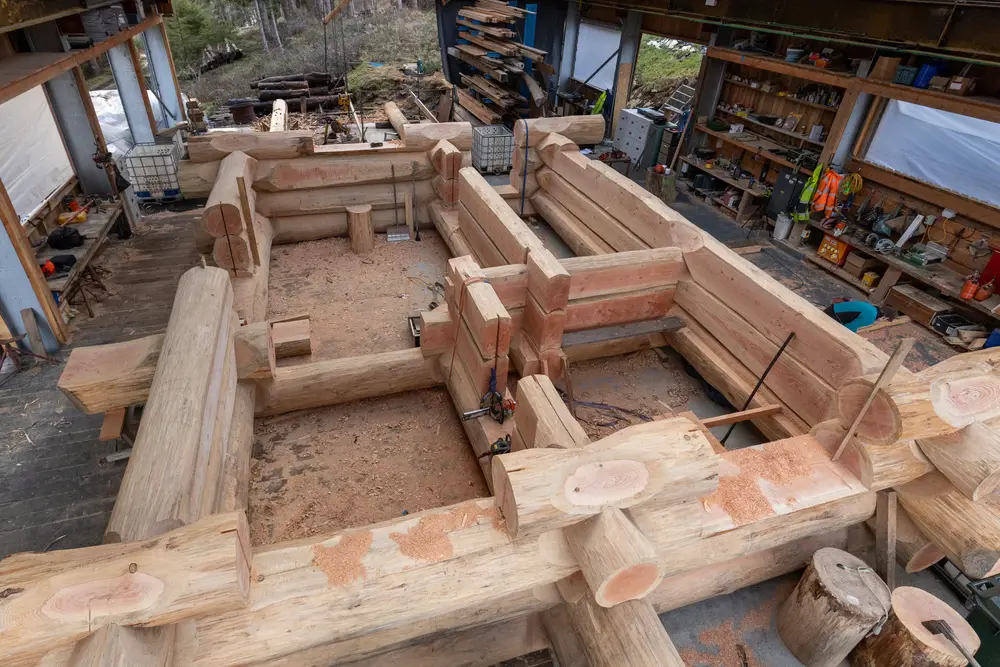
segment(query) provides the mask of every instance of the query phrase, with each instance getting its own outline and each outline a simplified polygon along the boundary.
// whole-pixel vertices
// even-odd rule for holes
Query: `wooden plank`
[[[728,48],[709,46],[707,53],[708,57],[766,70],[833,86],[844,88],[850,84],[853,75],[849,73],[838,73],[826,69],[786,62],[782,59],[763,56],[750,55],[746,52]]]
[[[149,99],[148,91],[139,56],[134,40],[128,39],[126,44],[135,72],[151,131],[154,137],[159,133],[156,119],[153,112],[151,103]]]
[[[713,417],[701,418],[701,423],[708,428],[732,424],[744,421],[750,421],[762,417],[778,414],[782,411],[782,405],[772,404],[746,410]]]
[[[858,79],[857,84],[860,91],[879,97],[889,98],[938,109],[995,123],[1000,123],[1000,104],[990,98],[981,98],[958,95],[886,82],[881,82],[869,79]]]
[[[0,59],[0,103],[5,102],[72,69],[97,58],[112,48],[128,41],[149,29],[162,23],[163,18],[160,14],[145,19],[140,23],[107,38],[90,48],[60,53],[18,53],[8,58]]]
[[[110,441],[118,439],[121,435],[123,428],[127,410],[125,407],[119,407],[111,410],[105,413],[99,437],[99,441]]]
[[[530,201],[538,213],[573,251],[577,256],[597,255],[614,252],[613,248],[593,232],[553,197],[541,189],[533,195]]]
[[[895,587],[896,553],[897,497],[896,491],[887,490],[878,492],[876,499],[875,530],[876,547],[875,562],[875,572],[886,584],[891,592]]]
[[[34,310],[30,308],[25,308],[20,311],[22,321],[22,325],[26,332],[31,352],[42,357],[47,357],[48,355],[45,349]]]

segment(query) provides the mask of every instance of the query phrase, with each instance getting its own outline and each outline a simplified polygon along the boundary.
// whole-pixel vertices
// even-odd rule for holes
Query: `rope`
[[[868,582],[868,578],[862,576],[868,573],[875,574],[873,569],[866,566],[862,566],[855,568],[838,563],[839,568],[857,573],[862,582],[868,590],[875,598],[882,609],[882,615],[870,631],[867,636],[873,636],[878,635],[889,618],[889,610],[875,591]],[[892,592],[886,583],[877,574],[875,578],[890,595],[890,601]],[[892,562],[889,566],[894,568],[895,564]]]

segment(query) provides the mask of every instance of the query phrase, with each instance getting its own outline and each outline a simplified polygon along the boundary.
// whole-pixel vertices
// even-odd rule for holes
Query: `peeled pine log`
[[[534,172],[543,166],[539,154],[535,148],[528,148],[526,152],[525,149],[521,148],[512,152],[512,160],[511,179],[513,180],[515,176],[520,177],[526,171],[530,173]]]
[[[400,134],[406,150],[419,151],[427,151],[431,149],[440,141],[444,140],[448,141],[456,148],[463,151],[472,150],[472,127],[470,123],[464,122],[444,122],[436,123],[406,124]]]
[[[254,420],[254,406],[256,387],[252,382],[240,382],[237,386],[228,441],[222,464],[222,471],[215,511],[219,512],[246,511],[249,506],[248,500],[250,480],[250,467],[254,438],[253,428]]]
[[[367,254],[373,250],[375,239],[370,205],[347,207],[347,219],[352,252],[356,254]]]
[[[240,327],[236,332],[234,336],[235,357],[237,368],[237,376],[238,380],[251,379],[261,379],[273,377],[275,367],[276,351],[270,333],[270,325],[266,322],[257,322]]]
[[[437,143],[429,152],[431,162],[436,172],[440,175],[447,179],[457,179],[459,170],[462,168],[463,158],[463,152],[461,151],[448,141],[442,140]]]
[[[941,472],[933,472],[906,484],[896,487],[900,503],[923,534],[938,546],[959,569],[972,579],[980,579],[1000,574],[1000,515],[987,504],[973,502],[952,485]]]
[[[273,244],[285,244],[334,237],[348,237],[347,212],[343,212],[297,215],[278,217],[271,220],[274,231]],[[386,229],[404,218],[404,209],[375,209],[371,212],[373,228],[376,233],[384,233]],[[414,206],[414,218],[422,225],[432,222],[427,205]]]
[[[288,111],[286,102],[282,99],[278,99],[273,102],[269,128],[271,132],[285,131]]]
[[[221,162],[215,183],[202,214],[201,226],[212,236],[218,238],[233,234],[238,234],[246,229],[248,224],[241,201],[237,178],[242,176],[247,183],[253,183],[258,164],[257,160],[240,151],[235,151],[225,157]]]
[[[871,490],[878,491],[906,483],[934,470],[935,468],[914,441],[900,441],[884,445],[863,441],[854,437],[843,452],[838,462],[846,468]],[[837,450],[848,430],[837,418],[817,424],[809,431],[832,456]]]
[[[578,256],[596,255],[615,252],[613,248],[602,239],[595,234],[553,197],[543,189],[536,192],[530,201],[538,213],[573,251]]]
[[[864,440],[885,445],[900,440],[917,440],[950,434],[976,421],[984,421],[1000,416],[1000,376],[975,368],[929,377],[922,374],[898,375],[887,385],[880,389],[857,429],[857,436]],[[847,381],[838,391],[837,404],[840,421],[849,425],[853,423],[871,392],[877,376],[868,376]]]
[[[538,143],[536,149],[540,158],[545,165],[551,167],[556,153],[566,150],[579,150],[579,148],[573,141],[562,135],[557,133],[550,133]]]
[[[163,335],[155,335],[124,342],[105,345],[73,348],[56,385],[77,408],[88,414],[105,413],[115,409],[145,403],[149,394],[163,342]]]
[[[309,157],[284,160],[269,160],[259,165],[253,184],[255,190],[261,192],[283,192],[321,188],[328,188],[371,183],[391,183],[394,179],[408,190],[412,180],[422,181],[431,178],[435,173],[429,157],[423,154],[405,153],[390,155],[376,153],[362,156],[347,156],[320,154]]]
[[[257,322],[266,319],[270,254],[272,242],[273,229],[268,219],[258,214],[255,218],[255,236],[258,254],[262,259],[261,264],[254,272],[251,277],[234,277],[232,281],[234,297],[233,307],[239,317],[246,322]]]
[[[960,491],[974,501],[978,501],[983,497],[994,492],[1000,484],[1000,435],[997,431],[996,426],[1000,420],[994,420],[985,423],[975,422],[952,434],[920,440],[916,443],[941,473]]]
[[[72,644],[106,624],[160,626],[196,617],[242,609],[248,601],[250,589],[250,537],[244,512],[213,515],[150,540],[41,553],[16,554],[0,561],[0,577],[5,589],[0,607],[5,621],[0,631],[0,660],[3,664],[38,663],[40,657],[59,646]]]
[[[584,653],[592,667],[683,667],[684,663],[650,603],[644,600],[631,600],[610,608],[599,606],[591,595],[585,595],[577,603],[566,603],[570,618],[579,635]]]
[[[663,505],[711,494],[718,484],[719,460],[701,431],[687,419],[676,418],[632,426],[585,447],[572,450],[548,449],[531,449],[495,457],[492,472],[495,494],[500,501],[508,532],[512,538],[534,535],[573,524],[611,507],[622,509],[641,504]]]
[[[598,604],[603,607],[612,607],[628,600],[641,599],[653,591],[664,577],[653,546],[649,542],[621,510],[608,508],[592,518],[564,528],[564,535]]]
[[[896,560],[907,573],[914,573],[924,570],[947,556],[941,550],[923,535],[903,508],[897,506],[896,517]],[[871,530],[875,533],[875,522],[874,517],[865,522]]]
[[[880,633],[866,638],[850,653],[850,664],[854,667],[964,667],[969,663],[948,638],[940,634],[933,634],[922,625],[923,621],[942,620],[948,623],[958,640],[971,654],[975,654],[980,645],[980,639],[966,620],[947,603],[920,589],[911,587],[897,587],[891,595],[891,613]]]
[[[222,374],[231,348],[233,292],[227,272],[217,268],[197,267],[186,272],[180,279],[153,382],[131,456],[105,535],[107,541],[114,542],[147,539],[197,520],[203,516],[201,488],[194,488],[196,468],[210,450],[218,421],[224,421],[227,428],[232,415],[220,413]],[[190,405],[205,406],[194,418],[178,419],[177,414],[188,414]]]
[[[385,103],[384,108],[389,121],[392,126],[402,138],[404,131],[404,126],[410,123],[409,122],[400,110],[398,106],[395,102],[390,101],[390,102]]]
[[[391,183],[370,183],[356,186],[344,186],[317,188],[296,191],[262,192],[257,196],[257,212],[268,217],[284,217],[310,214],[344,212],[349,206],[370,205],[373,210],[384,209],[402,208],[404,203],[401,189],[397,184],[395,193]],[[436,198],[430,180],[416,181],[416,203],[427,203]]]
[[[197,163],[219,160],[236,151],[241,151],[258,160],[268,159],[289,158],[314,153],[314,146],[311,129],[298,131],[241,133],[223,132],[188,137],[188,154],[191,161]]]
[[[432,387],[443,383],[436,370],[436,358],[424,359],[419,348],[391,352],[323,361],[277,369],[273,378],[259,383],[256,406],[257,417],[270,416],[302,409],[332,405],[368,398]]]
[[[514,125],[513,132],[515,146],[523,149],[525,145],[532,147],[536,146],[551,133],[556,133],[579,145],[590,145],[599,143],[603,140],[605,132],[605,125],[603,115],[589,115],[525,119],[520,119]]]
[[[817,551],[791,595],[780,607],[777,614],[777,630],[784,644],[795,657],[807,667],[836,667],[883,617],[890,604],[890,592],[875,572],[870,571],[862,560],[840,549],[824,548]]]
[[[434,191],[438,198],[450,206],[455,205],[459,200],[459,180],[438,175],[433,177],[432,184]]]

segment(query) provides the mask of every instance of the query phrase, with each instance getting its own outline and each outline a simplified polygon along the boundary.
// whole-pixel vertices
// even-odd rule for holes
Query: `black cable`
[[[747,410],[752,400],[767,376],[788,345],[795,336],[795,332],[790,332],[788,336],[778,350],[758,380],[755,386],[747,398],[740,412]],[[721,438],[720,442],[723,446],[735,427],[735,421],[729,428],[723,438]]]

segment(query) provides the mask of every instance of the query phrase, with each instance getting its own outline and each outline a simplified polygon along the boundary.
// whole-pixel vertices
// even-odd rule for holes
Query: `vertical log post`
[[[349,236],[352,250],[355,254],[366,254],[372,251],[374,247],[374,232],[370,205],[347,206],[347,216]]]
[[[884,619],[890,607],[890,596],[884,585],[863,561],[846,552],[831,548],[823,548],[815,553],[811,562],[791,595],[780,608],[777,617],[777,630],[782,640],[791,653],[807,667],[836,667],[879,621]]]

